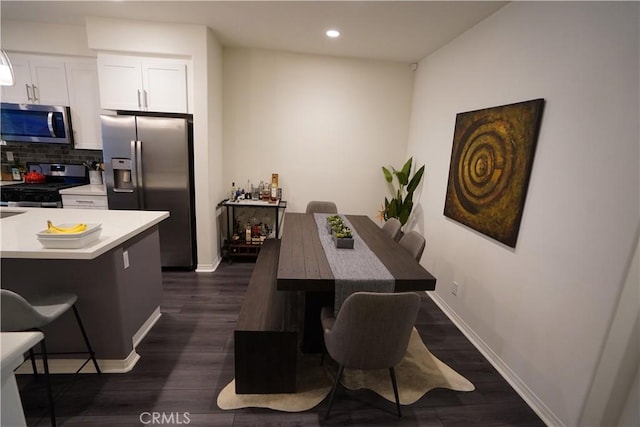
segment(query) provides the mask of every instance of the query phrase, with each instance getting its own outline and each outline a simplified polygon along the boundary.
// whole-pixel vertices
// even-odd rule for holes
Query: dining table
[[[327,214],[286,213],[283,226],[276,279],[276,290],[286,292],[288,307],[285,314],[286,328],[298,330],[302,353],[318,353],[323,351],[322,330],[320,323],[320,311],[324,305],[338,305],[337,292],[341,287],[354,283],[357,291],[402,292],[433,291],[436,285],[436,278],[428,271],[397,242],[384,233],[379,225],[366,215],[339,214],[352,231],[354,242],[354,248],[336,248],[331,246],[332,239],[325,225]]]

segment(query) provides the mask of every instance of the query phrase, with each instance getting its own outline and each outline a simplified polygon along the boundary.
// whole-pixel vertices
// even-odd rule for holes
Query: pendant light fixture
[[[15,84],[15,80],[12,66],[8,57],[6,53],[3,49],[0,49],[0,86],[12,86]]]

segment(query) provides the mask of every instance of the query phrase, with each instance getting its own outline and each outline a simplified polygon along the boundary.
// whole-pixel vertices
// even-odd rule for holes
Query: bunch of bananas
[[[87,229],[87,225],[83,223],[79,223],[74,225],[70,227],[61,227],[55,226],[49,219],[47,222],[47,229],[49,233],[62,234],[71,234],[83,232]]]

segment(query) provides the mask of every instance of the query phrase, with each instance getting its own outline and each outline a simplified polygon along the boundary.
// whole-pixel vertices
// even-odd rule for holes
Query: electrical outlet
[[[459,288],[460,286],[458,282],[455,281],[452,283],[451,292],[454,296],[457,296],[458,294]]]
[[[128,251],[124,251],[123,253],[123,257],[124,269],[130,268],[129,267],[130,265],[129,260]]]

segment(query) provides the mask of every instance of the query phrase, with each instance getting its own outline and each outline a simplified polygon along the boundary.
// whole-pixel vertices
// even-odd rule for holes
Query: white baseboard
[[[133,336],[132,341],[134,349],[135,349],[146,335],[159,319],[161,316],[160,307],[157,307],[154,311]]]
[[[125,373],[131,371],[141,357],[133,350],[125,359],[97,359],[98,364],[102,373]],[[49,371],[52,374],[74,374],[86,359],[48,359]],[[33,374],[32,366],[28,358],[15,372],[18,374]],[[79,373],[96,373],[93,363],[90,360]],[[44,372],[42,361],[40,357],[36,357],[36,364],[39,374]]]
[[[214,272],[217,268],[220,263],[221,259],[219,257],[211,264],[198,264],[196,267],[195,272],[198,273],[207,273]]]
[[[520,396],[542,420],[547,426],[553,426],[564,427],[565,425],[509,367],[473,330],[462,318],[460,318],[442,298],[434,292],[425,292],[458,328],[465,336],[483,355]]]

